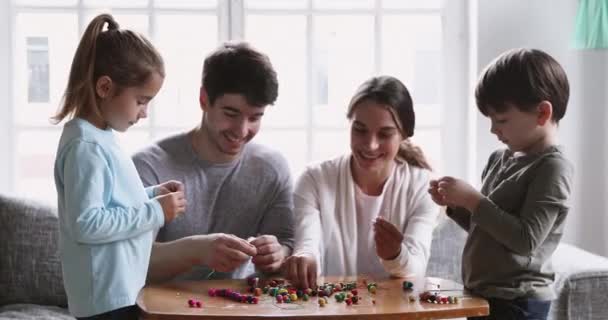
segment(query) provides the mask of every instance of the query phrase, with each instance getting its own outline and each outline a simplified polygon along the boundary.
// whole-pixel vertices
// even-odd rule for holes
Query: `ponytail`
[[[396,159],[407,162],[408,164],[432,171],[432,168],[429,162],[426,158],[422,150],[419,146],[414,145],[409,139],[405,139],[400,145],[397,154]]]
[[[57,124],[67,117],[91,114],[102,117],[96,90],[96,81],[103,76],[108,76],[116,86],[115,94],[119,94],[122,88],[143,85],[154,71],[164,78],[164,63],[161,56],[151,43],[144,37],[129,30],[119,29],[119,25],[110,14],[100,14],[89,23],[81,39],[72,62],[69,78],[60,110],[50,119],[53,123]],[[107,31],[103,30],[107,23]]]
[[[69,77],[68,84],[64,94],[62,106],[57,114],[52,117],[53,124],[57,124],[67,117],[82,113],[84,108],[91,108],[96,115],[101,116],[97,103],[95,88],[95,79],[93,79],[96,57],[97,38],[101,34],[106,23],[108,24],[108,30],[115,30],[119,28],[118,24],[110,14],[101,14],[92,20],[85,31],[74,56],[71,67]]]

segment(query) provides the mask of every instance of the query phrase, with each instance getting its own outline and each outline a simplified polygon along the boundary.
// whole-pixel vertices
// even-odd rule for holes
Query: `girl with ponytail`
[[[145,283],[151,248],[156,230],[185,210],[185,203],[182,183],[170,181],[145,189],[129,156],[119,148],[113,130],[124,132],[142,118],[146,118],[148,104],[161,88],[164,77],[164,68],[162,58],[150,42],[140,35],[121,28],[111,15],[103,14],[93,19],[88,26],[79,44],[73,60],[61,108],[52,119],[56,124],[69,117],[64,126],[55,161],[55,182],[58,194],[58,208],[60,231],[59,245],[62,264],[64,286],[66,290],[70,312],[79,319],[137,319],[134,303],[138,293]]]
[[[287,259],[284,268],[289,279],[302,287],[315,287],[317,276],[352,276],[364,274],[376,277],[389,276],[423,278],[430,253],[430,245],[438,209],[427,192],[431,167],[420,149],[412,144],[408,139],[414,135],[415,119],[412,100],[407,89],[398,79],[388,76],[370,78],[361,85],[349,103],[347,116],[351,123],[351,153],[307,168],[297,182],[294,195],[296,222],[296,234],[293,255]]]

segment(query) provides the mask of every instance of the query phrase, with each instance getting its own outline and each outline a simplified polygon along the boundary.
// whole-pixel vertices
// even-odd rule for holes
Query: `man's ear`
[[[98,78],[95,85],[95,89],[97,96],[103,99],[106,98],[111,97],[113,93],[114,87],[114,86],[113,82],[109,76],[104,75]]]
[[[209,98],[206,90],[202,85],[200,88],[199,97],[199,101],[201,109],[205,112],[207,112],[210,107]]]
[[[548,122],[546,121],[551,121],[552,117],[553,110],[551,102],[545,100],[540,103],[537,108],[538,110],[538,114],[537,123],[542,126],[546,124]]]

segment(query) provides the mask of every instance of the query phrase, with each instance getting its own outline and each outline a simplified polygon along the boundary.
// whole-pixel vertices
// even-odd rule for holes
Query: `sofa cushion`
[[[571,320],[608,319],[608,297],[605,293],[608,289],[608,259],[591,253],[569,244],[560,243],[552,256],[552,264],[556,275],[555,290],[558,296],[556,300],[552,303],[549,318],[553,320]]]
[[[9,304],[22,303],[62,306],[67,306],[67,300],[62,281],[61,266],[58,251],[58,218],[55,210],[50,207],[29,200],[7,197],[0,194],[0,256],[0,306]]]
[[[74,320],[75,318],[69,314],[68,310],[54,306],[45,306],[26,304],[13,304],[0,307],[0,320],[11,319],[36,320]]]
[[[433,234],[433,238],[431,246],[431,255],[427,267],[427,276],[437,277],[454,281],[458,283],[462,283],[461,270],[461,263],[462,253],[467,235],[465,231],[453,221],[443,214],[439,218],[438,224],[434,230]]]

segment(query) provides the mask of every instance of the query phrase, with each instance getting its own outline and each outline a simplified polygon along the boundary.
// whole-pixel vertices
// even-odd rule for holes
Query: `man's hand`
[[[251,257],[256,256],[257,252],[257,248],[245,240],[233,235],[219,233],[207,235],[197,236],[192,238],[194,246],[194,255],[201,258],[198,264],[202,264],[207,266],[212,269],[222,272],[232,272],[244,263]]]
[[[252,261],[254,265],[264,272],[269,273],[277,272],[288,254],[289,249],[282,246],[274,235],[262,235],[250,241],[251,245],[255,246],[257,251],[257,255],[253,257]]]

